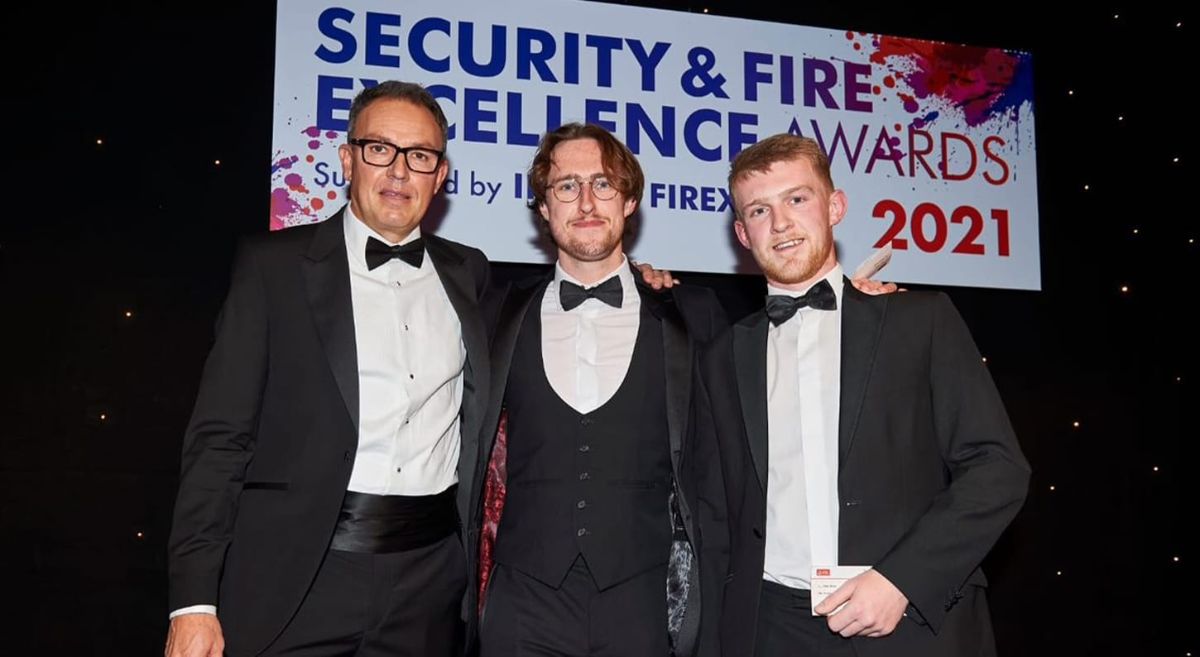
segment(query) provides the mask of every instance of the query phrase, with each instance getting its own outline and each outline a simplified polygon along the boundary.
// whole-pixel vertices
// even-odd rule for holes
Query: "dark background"
[[[59,4],[4,9],[6,209],[0,232],[0,354],[0,629],[0,653],[7,655],[159,655],[166,627],[165,554],[181,441],[238,236],[267,230],[275,26],[273,3],[156,5],[97,2],[75,10]],[[1185,199],[1194,140],[1183,99],[1193,85],[1189,16],[1144,2],[1126,8],[1059,11],[1039,2],[977,8],[904,3],[877,8],[851,2],[796,2],[773,8],[751,2],[644,2],[647,6],[1025,50],[1034,54],[1043,284],[1041,293],[945,287],[969,323],[1009,409],[1034,473],[1027,505],[987,561],[998,640],[1003,655],[1186,655],[1200,650],[1193,625],[1196,545],[1187,528],[1195,525],[1196,332],[1183,317],[1195,294],[1189,276],[1200,248],[1196,215]],[[689,284],[712,284],[735,316],[761,302],[758,278],[680,273]],[[507,266],[498,275],[512,277],[530,268]]]

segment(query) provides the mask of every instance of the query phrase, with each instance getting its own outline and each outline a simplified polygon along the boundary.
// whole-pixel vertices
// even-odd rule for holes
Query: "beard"
[[[603,234],[599,234],[593,229],[589,230],[590,234],[587,238],[565,228],[561,231],[552,229],[551,234],[552,239],[558,249],[575,259],[581,261],[596,261],[605,259],[621,246],[621,235],[612,231],[612,223],[607,223],[608,228]]]
[[[755,253],[759,265],[768,280],[785,285],[796,285],[812,279],[818,274],[826,262],[832,250],[832,241],[823,241],[819,244],[814,243],[811,239],[806,242],[813,248],[797,257],[785,258],[778,257],[770,247],[765,247],[765,253]]]

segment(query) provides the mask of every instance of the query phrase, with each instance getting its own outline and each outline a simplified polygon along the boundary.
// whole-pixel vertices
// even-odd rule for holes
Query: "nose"
[[[403,153],[397,153],[397,157],[388,168],[388,173],[389,177],[400,180],[405,180],[409,178],[411,173],[408,167],[406,157]]]
[[[773,208],[771,212],[771,230],[775,233],[783,233],[790,229],[792,225],[792,220],[788,214],[780,208]]]
[[[592,190],[592,186],[589,181],[585,181],[581,184],[579,202],[581,211],[586,214],[590,214],[594,210],[595,204],[595,198]]]

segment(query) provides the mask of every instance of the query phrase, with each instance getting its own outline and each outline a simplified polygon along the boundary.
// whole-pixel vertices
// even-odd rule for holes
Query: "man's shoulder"
[[[721,307],[715,292],[710,288],[700,285],[691,285],[681,284],[670,288],[670,293],[679,305],[701,309],[713,309]]]
[[[424,237],[427,243],[447,250],[457,255],[467,261],[486,264],[488,262],[486,254],[478,248],[432,234],[425,234]]]
[[[316,233],[325,222],[315,222],[313,223],[296,225],[261,233],[250,234],[241,239],[241,247],[257,254],[271,254],[296,251],[309,245]]]

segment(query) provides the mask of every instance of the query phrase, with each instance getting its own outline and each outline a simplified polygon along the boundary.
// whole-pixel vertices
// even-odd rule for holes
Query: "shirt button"
[[[410,380],[415,379],[414,374],[410,373]]]
[[[585,417],[580,420],[581,425],[586,426],[587,426],[593,423],[592,422],[591,418]]]
[[[402,471],[402,467],[397,467],[396,470],[397,473],[400,473]]]
[[[590,476],[588,472],[583,472],[579,474],[579,479],[582,480],[588,480]]]
[[[577,508],[580,509],[584,509],[586,506],[586,501],[584,500],[579,500],[577,503]]]
[[[577,530],[577,535],[578,537],[582,537],[586,535],[587,534],[587,530],[585,528],[581,528]]]
[[[585,445],[580,446],[578,449],[579,452],[583,452],[584,453],[589,452],[590,448],[590,446],[585,444]]]

